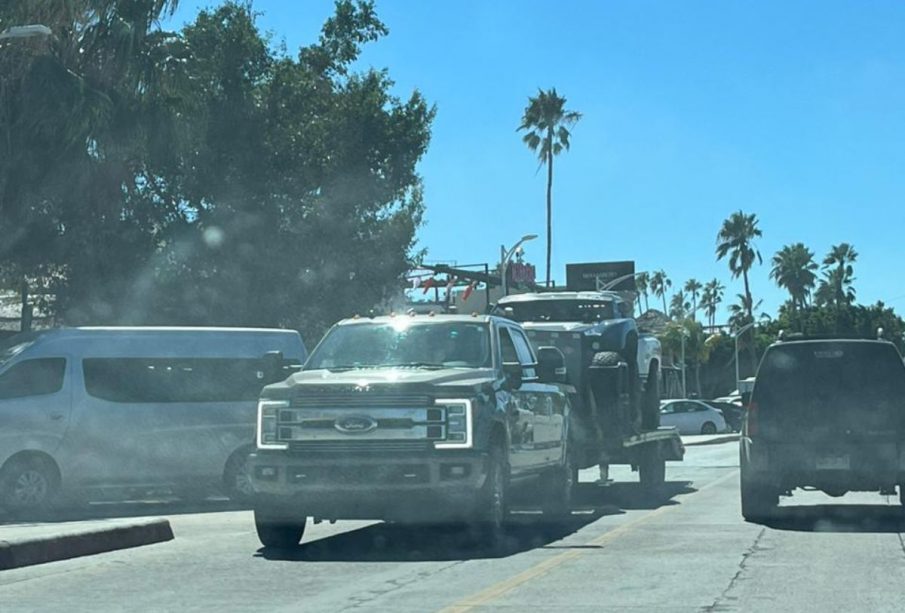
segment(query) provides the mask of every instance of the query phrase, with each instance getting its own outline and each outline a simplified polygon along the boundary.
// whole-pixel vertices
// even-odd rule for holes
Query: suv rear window
[[[905,414],[905,365],[895,347],[888,343],[847,341],[791,343],[773,346],[767,352],[758,371],[752,400],[756,403],[761,427],[771,426],[819,431],[827,428],[863,431],[894,431],[902,425]]]

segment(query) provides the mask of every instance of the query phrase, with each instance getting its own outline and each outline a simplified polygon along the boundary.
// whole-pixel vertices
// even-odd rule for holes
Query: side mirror
[[[567,370],[565,366],[565,359],[563,354],[557,347],[545,346],[537,349],[537,372],[539,381],[543,383],[566,383],[567,379]]]
[[[263,357],[263,377],[266,384],[274,383],[285,379],[283,368],[285,362],[282,352],[278,351],[267,351]]]
[[[516,390],[521,387],[523,380],[523,369],[521,363],[517,362],[503,362],[503,371],[508,389]]]
[[[742,406],[746,408],[749,406],[751,398],[751,392],[746,391],[741,394],[741,398]]]

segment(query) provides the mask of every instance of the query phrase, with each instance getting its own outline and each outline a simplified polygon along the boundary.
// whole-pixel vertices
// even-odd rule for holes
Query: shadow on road
[[[776,515],[763,522],[765,526],[779,530],[814,532],[871,533],[905,533],[905,515],[900,505],[838,504],[810,505],[780,507]]]
[[[0,525],[10,525],[40,523],[60,523],[64,522],[119,518],[220,512],[246,510],[249,506],[222,498],[212,498],[198,501],[188,501],[167,499],[85,503],[62,505],[59,508],[26,518],[15,518],[0,510]]]
[[[629,509],[654,509],[665,505],[678,504],[672,497],[695,491],[688,482],[668,482],[655,493],[643,492],[637,483],[612,484],[605,486],[582,482],[576,489],[571,517],[563,521],[551,521],[530,508],[517,496],[513,502],[513,510],[502,548],[486,547],[462,526],[409,525],[382,523],[308,542],[293,550],[274,550],[262,548],[254,555],[269,560],[310,562],[447,561],[502,558],[536,548],[567,549],[595,548],[593,546],[558,542],[600,518],[622,514]]]

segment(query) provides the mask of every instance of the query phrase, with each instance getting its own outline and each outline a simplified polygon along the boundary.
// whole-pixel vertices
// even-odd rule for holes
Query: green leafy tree
[[[651,292],[656,296],[662,299],[663,303],[663,312],[665,316],[668,312],[666,301],[666,294],[672,285],[671,281],[663,270],[659,270],[654,272],[651,276],[649,284]]]
[[[778,286],[787,290],[790,295],[791,304],[794,309],[800,309],[806,307],[810,295],[816,284],[816,273],[818,266],[814,259],[814,253],[802,243],[798,242],[794,244],[785,246],[773,256],[770,276]]]
[[[570,148],[571,135],[570,130],[581,118],[581,113],[565,109],[566,98],[558,95],[555,88],[547,90],[539,90],[537,96],[530,97],[517,131],[524,131],[523,141],[537,156],[541,165],[545,165],[547,170],[546,207],[547,240],[546,247],[546,285],[550,286],[551,272],[552,238],[552,202],[553,164],[555,156]]]
[[[693,278],[685,282],[684,291],[690,296],[691,302],[691,310],[690,315],[692,319],[696,319],[696,315],[698,304],[698,297],[703,287],[701,283]]]

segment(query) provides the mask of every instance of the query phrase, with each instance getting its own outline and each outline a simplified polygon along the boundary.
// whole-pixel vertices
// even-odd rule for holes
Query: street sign
[[[571,291],[600,291],[609,283],[621,277],[626,277],[613,287],[607,289],[615,291],[636,291],[636,287],[634,275],[635,271],[635,261],[620,261],[616,262],[604,262],[567,264],[566,269],[567,288]]]

